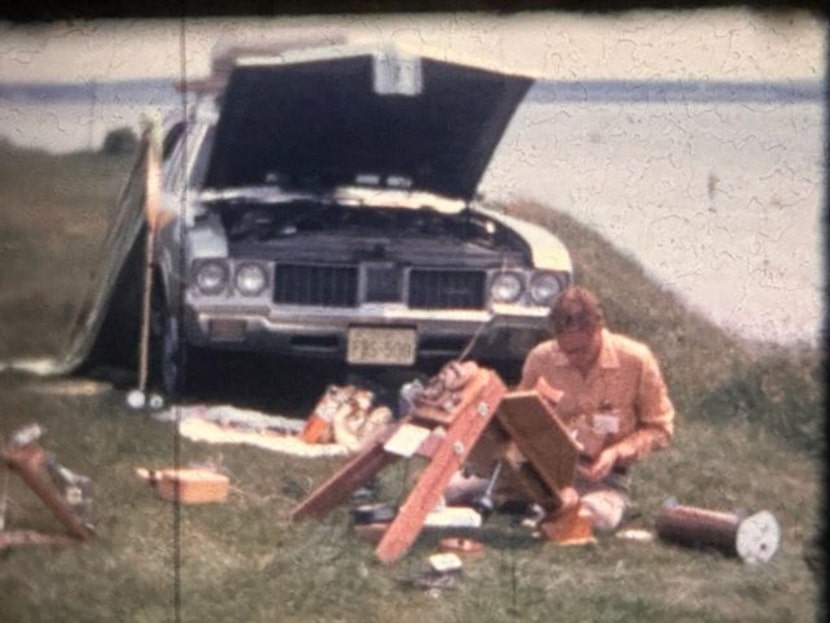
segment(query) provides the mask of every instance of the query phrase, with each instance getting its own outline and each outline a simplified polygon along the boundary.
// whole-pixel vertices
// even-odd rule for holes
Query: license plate
[[[412,365],[416,358],[416,334],[414,329],[361,327],[351,327],[348,333],[348,341],[347,362],[351,364],[371,364]]]

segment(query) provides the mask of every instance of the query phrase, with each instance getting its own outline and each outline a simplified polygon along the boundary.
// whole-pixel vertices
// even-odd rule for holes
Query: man
[[[606,328],[603,312],[595,296],[585,288],[573,287],[560,294],[552,304],[549,320],[552,337],[531,350],[524,363],[519,390],[537,389],[553,406],[558,416],[580,446],[581,456],[573,493],[591,514],[594,528],[597,532],[613,531],[619,524],[627,507],[628,467],[644,459],[650,452],[669,446],[673,436],[674,410],[656,359],[647,346],[623,335],[613,333]]]

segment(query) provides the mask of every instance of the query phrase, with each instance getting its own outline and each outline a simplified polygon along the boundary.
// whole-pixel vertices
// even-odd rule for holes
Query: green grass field
[[[554,229],[572,250],[579,279],[603,299],[611,326],[646,340],[660,357],[678,412],[676,444],[639,467],[632,494],[636,508],[629,527],[651,529],[665,499],[716,510],[770,510],[782,526],[782,544],[770,562],[753,566],[712,551],[602,537],[594,546],[563,548],[536,539],[505,516],[496,516],[474,535],[487,545],[483,555],[466,561],[461,582],[437,596],[406,587],[406,580],[423,571],[440,535],[424,533],[406,557],[392,566],[376,562],[371,546],[356,538],[345,507],[321,521],[290,523],[289,512],[314,486],[336,469],[343,459],[302,459],[239,446],[213,446],[175,439],[172,427],[125,408],[123,392],[101,384],[86,393],[65,391],[83,384],[0,373],[0,438],[34,420],[47,430],[40,443],[69,467],[94,479],[96,538],[83,546],[18,548],[0,551],[0,621],[102,621],[426,621],[780,622],[821,620],[822,579],[808,568],[803,555],[823,521],[824,354],[806,347],[774,348],[741,342],[690,311],[602,238],[550,207],[524,203],[503,208]],[[60,157],[0,146],[0,359],[57,353],[62,347],[66,328],[94,266],[114,199],[131,159],[83,153]],[[181,463],[213,461],[231,476],[231,494],[226,504],[177,508],[157,498],[134,474],[135,468],[169,466],[177,455]],[[6,528],[60,532],[61,526],[14,474],[0,473],[0,486],[7,484]],[[394,500],[404,493],[408,466],[403,461],[384,471],[380,486],[384,498]],[[302,402],[307,392],[299,379],[282,390]]]

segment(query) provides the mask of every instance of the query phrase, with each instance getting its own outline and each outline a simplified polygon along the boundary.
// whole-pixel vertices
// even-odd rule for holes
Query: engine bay
[[[454,214],[441,213],[428,207],[416,208],[348,206],[342,204],[307,201],[295,201],[279,205],[258,203],[218,202],[211,207],[219,214],[231,249],[248,254],[260,255],[255,250],[267,248],[273,253],[287,245],[297,250],[297,239],[302,238],[320,249],[322,245],[334,252],[339,248],[352,249],[356,243],[378,243],[404,251],[445,254],[450,251],[455,255],[466,252],[472,255],[517,254],[526,257],[527,250],[524,241],[504,226],[470,208]]]

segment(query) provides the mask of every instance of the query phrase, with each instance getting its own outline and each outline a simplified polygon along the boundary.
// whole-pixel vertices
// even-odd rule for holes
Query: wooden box
[[[185,504],[195,504],[215,502],[223,502],[227,497],[229,486],[229,480],[227,476],[212,471],[201,469],[171,469],[158,470],[137,470],[138,475],[149,482],[159,496],[164,499],[172,501],[178,501]]]

